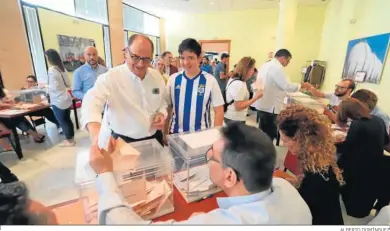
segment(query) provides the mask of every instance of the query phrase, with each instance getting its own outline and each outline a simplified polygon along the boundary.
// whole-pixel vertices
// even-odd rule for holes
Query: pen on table
[[[212,198],[213,196],[214,195],[210,195],[206,196],[194,202],[200,202],[206,199]]]

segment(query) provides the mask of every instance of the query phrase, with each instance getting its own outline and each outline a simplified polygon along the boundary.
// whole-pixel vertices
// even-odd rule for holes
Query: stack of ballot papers
[[[215,186],[210,179],[209,174],[209,170],[207,164],[195,167],[189,169],[188,173],[187,170],[181,171],[174,174],[174,183],[177,188],[181,191],[187,193],[185,194],[192,195],[197,194],[208,190],[215,187]]]
[[[161,209],[165,204],[170,203],[173,211],[173,204],[169,199],[172,194],[172,189],[166,180],[158,181],[146,181],[144,178],[128,180],[127,182],[120,182],[119,187],[123,197],[128,204],[133,210],[135,212],[144,219],[151,219],[163,215]],[[83,189],[82,196],[86,198],[85,209],[86,224],[97,224],[97,215],[98,193],[95,188],[92,187],[87,189]]]

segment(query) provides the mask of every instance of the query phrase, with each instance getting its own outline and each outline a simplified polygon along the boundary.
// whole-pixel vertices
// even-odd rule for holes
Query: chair
[[[288,170],[294,174],[296,176],[300,174],[300,171],[298,167],[298,163],[297,156],[292,154],[290,151],[288,151],[285,158],[284,163],[284,172],[286,172]]]
[[[46,128],[46,124],[45,117],[41,116],[29,116],[29,120],[30,120],[35,130],[37,126],[44,125],[44,128]]]

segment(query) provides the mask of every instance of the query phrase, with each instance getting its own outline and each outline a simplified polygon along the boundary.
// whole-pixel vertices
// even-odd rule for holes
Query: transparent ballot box
[[[111,155],[113,160],[114,172],[121,194],[130,207],[140,216],[144,219],[149,220],[165,215],[174,211],[173,194],[172,159],[167,149],[165,149],[155,140],[144,141],[128,144],[118,139],[115,151]],[[78,199],[71,202],[74,210],[79,212],[74,214],[83,214],[81,223],[79,215],[76,220],[81,224],[98,224],[97,215],[97,208],[99,196],[95,181],[96,175],[89,165],[89,152],[85,151],[78,154],[76,162],[75,184],[78,191]],[[72,224],[78,224],[72,221]]]
[[[325,103],[320,100],[312,98],[311,96],[301,92],[297,92],[293,93],[286,93],[285,101],[285,105],[292,104],[301,104],[306,107],[311,108],[322,114],[324,113],[324,109]]]
[[[214,185],[210,179],[208,165],[206,161],[206,152],[220,136],[219,128],[214,128],[193,133],[173,134],[168,137],[168,143],[170,148],[171,154],[174,159],[174,167],[173,182],[175,186],[187,203],[197,201],[221,191],[221,189]]]
[[[15,102],[18,103],[37,104],[47,101],[47,94],[46,89],[42,89],[37,87],[37,88],[28,89],[15,91],[10,91],[10,95]]]

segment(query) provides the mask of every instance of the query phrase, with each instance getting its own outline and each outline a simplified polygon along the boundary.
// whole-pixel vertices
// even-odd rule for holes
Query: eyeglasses
[[[217,163],[222,164],[221,161],[217,160],[214,156],[215,155],[211,155],[210,157],[206,154],[213,150],[213,147],[211,147],[206,151],[205,156],[206,163],[210,163],[208,162],[213,161]],[[237,177],[238,182],[240,179],[240,174],[236,169],[229,165],[225,164],[227,166],[232,169],[235,173]]]
[[[130,52],[130,51],[127,47],[128,54],[129,52],[130,58],[131,58],[133,62],[138,63],[139,61],[143,61],[142,62],[147,64],[151,63],[152,59],[149,57],[141,57]]]

